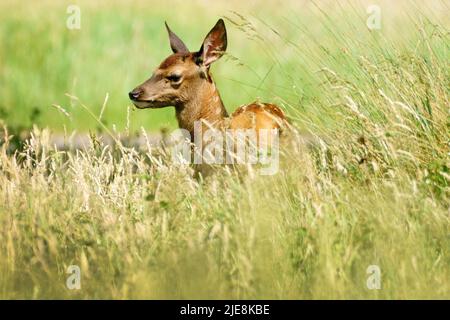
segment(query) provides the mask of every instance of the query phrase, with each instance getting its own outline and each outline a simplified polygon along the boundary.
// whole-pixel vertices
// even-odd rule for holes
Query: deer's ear
[[[207,67],[213,62],[220,58],[224,53],[226,49],[227,45],[227,38],[225,26],[224,21],[220,18],[214,27],[213,27],[204,40],[204,41],[198,54],[202,64]]]
[[[189,51],[188,49],[181,39],[174,33],[172,31],[169,27],[166,21],[165,23],[169,36],[170,44],[171,48],[174,53],[188,53]]]

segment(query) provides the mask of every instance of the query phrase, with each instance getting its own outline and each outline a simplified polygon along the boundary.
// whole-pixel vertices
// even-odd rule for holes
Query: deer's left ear
[[[165,24],[165,25],[168,32],[170,44],[171,48],[174,53],[188,53],[189,51],[185,44],[184,43],[169,27],[166,21]]]
[[[207,67],[213,62],[220,58],[225,52],[227,45],[227,38],[225,26],[223,19],[219,19],[215,26],[211,30],[206,37],[198,53],[200,59],[202,64]]]

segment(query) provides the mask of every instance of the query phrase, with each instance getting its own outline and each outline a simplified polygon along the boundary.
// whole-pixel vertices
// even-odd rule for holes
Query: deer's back
[[[254,102],[250,104],[241,106],[231,115],[229,127],[231,129],[253,129],[257,130],[266,129],[281,129],[284,123],[287,121],[284,112],[277,106],[273,104],[267,103]]]

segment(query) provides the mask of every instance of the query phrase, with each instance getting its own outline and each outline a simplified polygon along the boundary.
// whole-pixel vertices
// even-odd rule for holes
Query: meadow
[[[221,2],[193,1],[21,1],[0,0],[0,237],[0,299],[110,299],[228,299],[381,299],[450,298],[450,135],[449,110],[450,80],[450,3],[444,0],[422,1],[225,1]],[[274,102],[283,108],[300,134],[290,137],[292,148],[282,149],[280,172],[270,177],[221,169],[205,181],[192,179],[189,166],[174,165],[167,150],[144,144],[139,148],[105,145],[97,134],[104,132],[126,136],[138,133],[145,135],[177,128],[173,109],[135,110],[126,93],[151,75],[152,71],[170,52],[164,21],[181,37],[192,51],[197,50],[207,32],[221,16],[228,30],[228,53],[211,67],[214,77],[228,111],[256,99]],[[74,131],[91,133],[91,147],[76,151],[56,150],[49,139],[52,132],[69,137]],[[77,4],[81,10],[81,29],[69,30],[66,25],[68,5]],[[68,267],[74,265],[81,269],[81,289],[67,288]],[[380,28],[367,28],[368,6],[375,4],[381,9]],[[381,288],[374,289],[367,285],[372,265],[379,267]],[[21,136],[21,147],[14,152],[10,146]]]

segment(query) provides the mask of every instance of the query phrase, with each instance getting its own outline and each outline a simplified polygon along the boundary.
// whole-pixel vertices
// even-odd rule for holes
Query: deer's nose
[[[129,98],[132,100],[137,100],[139,98],[143,91],[140,89],[134,89],[133,91],[129,92]]]

